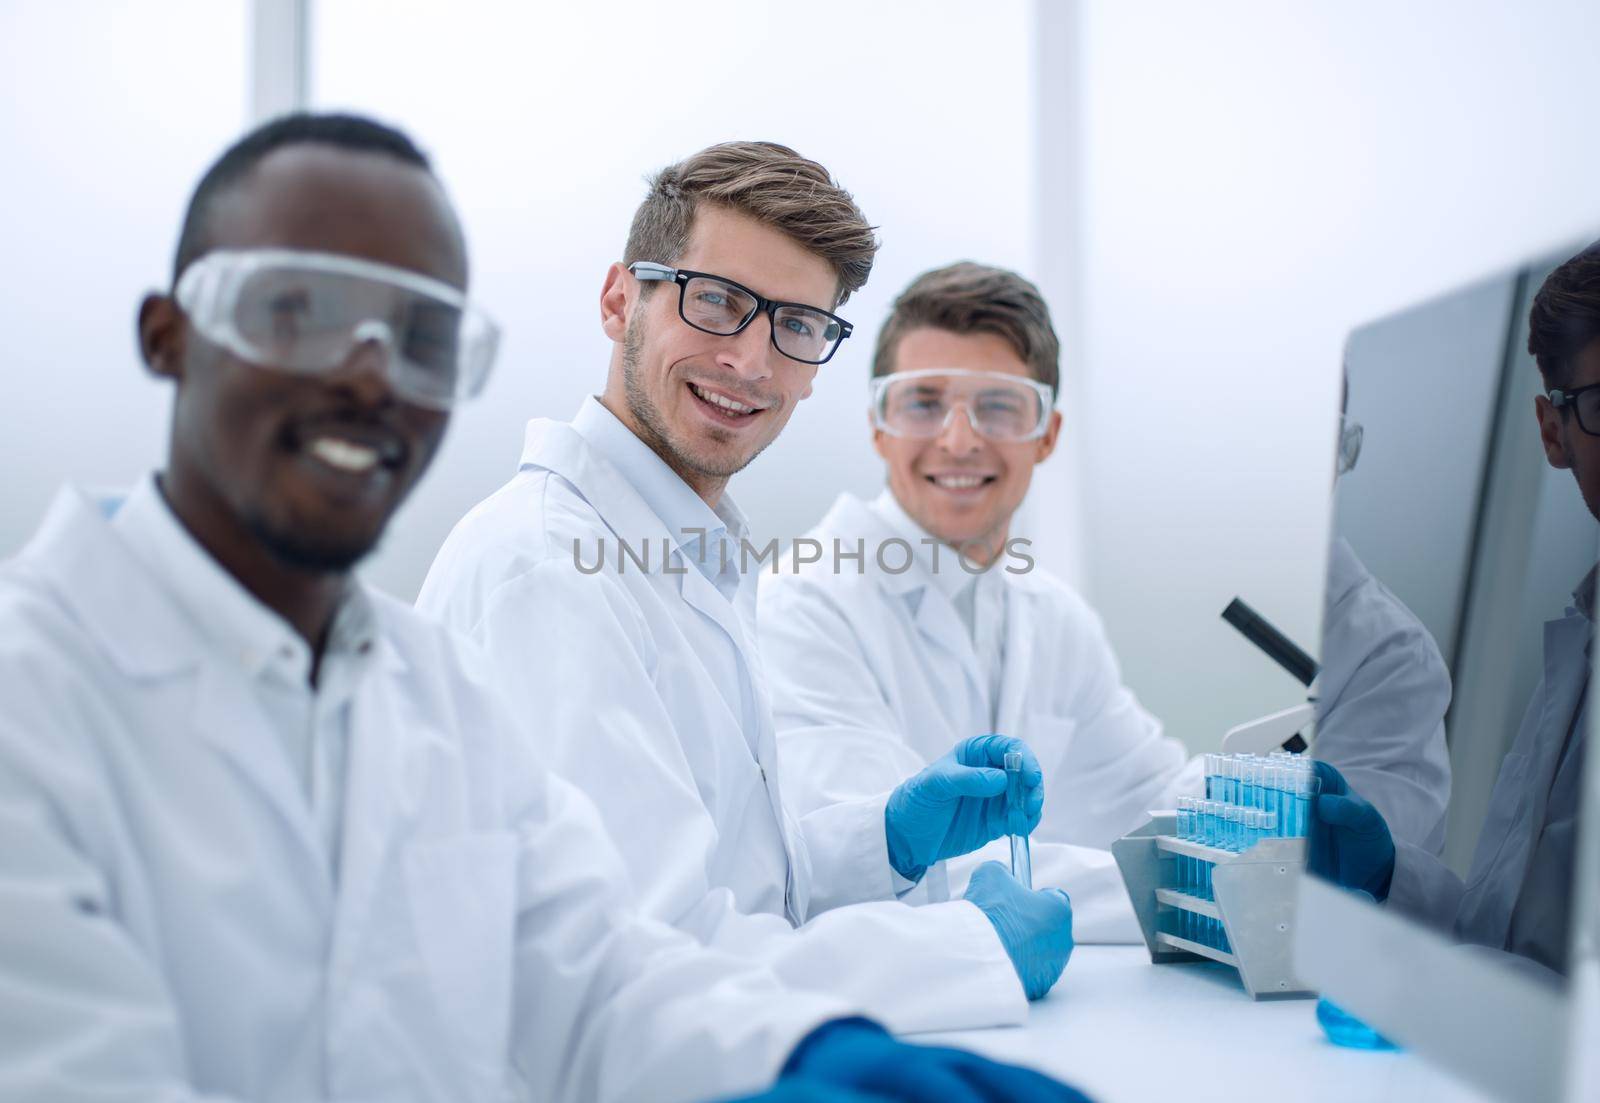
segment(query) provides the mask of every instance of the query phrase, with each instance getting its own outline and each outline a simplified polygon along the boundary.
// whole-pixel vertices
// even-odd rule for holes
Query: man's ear
[[[625,341],[629,313],[639,284],[625,266],[618,262],[608,268],[600,298],[600,309],[603,332],[614,342],[620,344]]]
[[[813,387],[817,369],[813,366],[807,379],[805,388],[803,392],[800,396],[801,401],[811,396],[813,392]]]
[[[1547,460],[1552,467],[1559,469],[1570,468],[1563,436],[1563,412],[1552,404],[1546,395],[1535,395],[1535,411],[1539,426],[1540,439],[1545,451]]]
[[[1058,410],[1052,410],[1049,419],[1045,433],[1038,441],[1035,460],[1036,464],[1044,462],[1055,450],[1062,424],[1062,416]]]
[[[137,334],[141,356],[151,374],[176,381],[182,380],[186,334],[182,311],[170,296],[150,292],[142,301],[137,316]]]
[[[886,448],[886,435],[877,425],[870,411],[867,416],[873,447],[880,457],[887,461],[889,457]]]

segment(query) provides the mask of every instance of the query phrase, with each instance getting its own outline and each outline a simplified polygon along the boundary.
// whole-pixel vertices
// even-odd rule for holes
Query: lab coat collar
[[[885,487],[866,508],[882,522],[893,534],[911,545],[925,585],[930,585],[952,601],[965,590],[979,584],[979,580],[987,576],[988,572],[972,573],[963,566],[955,549],[939,542],[936,547],[927,541],[938,541],[908,514],[889,488]]]
[[[941,542],[937,550],[938,571],[934,570],[934,548],[926,541],[936,540],[910,516],[887,487],[870,503],[864,503],[848,494],[841,495],[830,514],[847,533],[872,532],[868,539],[899,538],[910,544],[916,555],[912,570],[896,575],[880,569],[870,551],[866,559],[884,587],[892,592],[907,593],[919,588],[930,588],[942,593],[952,602],[969,587],[994,588],[1012,586],[1027,587],[1026,574],[1011,574],[998,560],[983,572],[971,572],[964,567],[955,548]]]
[[[533,419],[527,425],[520,467],[545,469],[570,482],[597,511],[614,537],[637,547],[667,539],[686,561],[700,566],[700,540],[698,534],[681,532],[683,525],[707,528],[707,563],[717,564],[717,557],[709,552],[713,537],[725,530],[736,538],[748,532],[744,516],[726,494],[714,512],[650,449],[629,431],[593,397],[587,398],[571,424],[551,419]],[[670,501],[671,518],[658,513],[635,477],[650,485],[652,495]],[[665,561],[652,551],[647,572],[664,573]],[[670,531],[675,523],[681,531]]]
[[[725,493],[715,509],[709,505],[651,448],[640,439],[593,395],[585,399],[571,425],[587,442],[619,470],[658,519],[665,524],[676,545],[690,561],[699,561],[702,536],[689,530],[704,530],[708,548],[724,532],[738,540],[748,531],[744,515]],[[708,561],[716,563],[716,557],[707,553]]]
[[[1589,620],[1577,609],[1570,609],[1564,617],[1546,622],[1544,629],[1543,677],[1540,686],[1541,701],[1537,717],[1529,717],[1536,725],[1534,737],[1526,746],[1530,747],[1525,789],[1526,803],[1513,822],[1501,852],[1523,855],[1517,868],[1525,870],[1547,818],[1549,799],[1570,731],[1581,716],[1584,696],[1588,687],[1590,662],[1587,643],[1592,631]],[[1509,933],[1521,885],[1486,894],[1477,901],[1473,929]]]
[[[58,493],[39,532],[18,557],[19,566],[39,578],[57,597],[116,666],[132,680],[149,682],[192,672],[197,684],[188,720],[190,730],[229,759],[239,774],[259,791],[295,838],[310,863],[326,871],[319,841],[279,736],[265,726],[250,690],[251,664],[241,666],[238,654],[219,650],[207,632],[209,618],[199,621],[174,592],[173,571],[196,570],[226,573],[194,544],[195,560],[185,556],[152,564],[141,559],[115,521],[119,508],[125,508],[122,495],[86,493],[70,486]],[[376,651],[367,662],[397,676],[408,668],[397,648],[379,633]],[[393,728],[391,744],[411,738],[405,731]]]
[[[17,563],[40,578],[85,627],[121,671],[134,678],[147,679],[169,675],[199,663],[201,657],[192,633],[176,614],[171,603],[126,550],[109,520],[122,499],[118,495],[92,494],[71,486],[62,488],[51,503],[41,527],[19,554]]]
[[[40,529],[18,557],[47,581],[126,675],[140,679],[154,679],[174,674],[215,658],[219,648],[253,677],[276,653],[258,645],[293,631],[257,601],[192,539],[164,504],[151,476],[127,495],[66,487],[58,492]],[[391,670],[405,666],[397,650],[376,632],[370,597],[355,583],[329,638],[347,646],[375,645],[376,655]],[[223,647],[222,640],[251,641],[249,647]],[[262,653],[245,654],[251,646]]]
[[[937,585],[927,559],[915,554],[910,568],[897,574],[882,568],[875,552],[882,541],[894,539],[906,540],[916,552],[926,553],[932,550],[919,542],[924,534],[909,521],[912,535],[898,527],[875,508],[883,500],[869,504],[847,493],[838,498],[818,527],[818,532],[851,544],[858,539],[865,540],[864,570],[885,593],[903,600],[924,639],[955,657],[974,686],[981,689],[985,684],[978,669],[976,653],[971,639],[956,610],[952,596]],[[949,548],[941,552],[941,568],[949,565],[962,572]]]
[[[919,542],[930,535],[914,521],[887,487],[867,509],[895,531],[901,538],[913,541],[919,552],[919,560],[929,584],[945,594],[953,605],[956,596],[969,586],[991,589],[1008,586],[1028,589],[1027,575],[1008,575],[999,561],[982,573],[972,574],[961,565],[954,549],[947,546],[941,549],[938,572],[932,571],[931,548]],[[1037,642],[1032,603],[1014,598],[1006,603],[1004,626],[1004,664],[999,687],[999,701],[990,703],[997,731],[1013,733],[1022,729],[1022,709],[1031,686],[1032,662]],[[976,665],[976,653],[970,647],[974,661],[962,663],[987,698],[989,690]],[[922,603],[929,608],[929,621],[944,619],[932,610],[943,603]],[[919,626],[925,625],[922,608],[918,609]],[[948,626],[938,625],[935,631],[948,632]]]
[[[1543,709],[1539,719],[1540,737],[1537,746],[1548,749],[1548,753],[1537,759],[1538,776],[1533,790],[1538,814],[1530,822],[1543,823],[1543,802],[1547,800],[1568,734],[1582,707],[1584,695],[1588,688],[1591,662],[1590,649],[1594,628],[1592,620],[1598,565],[1588,571],[1573,593],[1574,605],[1567,608],[1563,617],[1546,622],[1544,628]]]
[[[309,679],[313,654],[307,642],[282,616],[259,601],[203,549],[174,514],[152,475],[139,482],[111,519],[111,526],[151,575],[159,579],[217,653],[232,657],[251,679],[269,672],[287,684],[305,684]],[[363,662],[375,644],[375,621],[370,600],[352,581],[335,614],[325,647],[329,654],[345,653]]]
[[[736,573],[727,592],[717,586],[714,566],[720,568],[720,558],[712,552],[704,564],[699,559],[699,539],[695,533],[687,537],[688,549],[683,548],[683,534],[668,532],[668,522],[657,514],[624,469],[578,430],[578,425],[538,418],[528,423],[521,469],[545,469],[569,482],[597,513],[601,522],[617,540],[649,552],[642,569],[630,559],[628,569],[651,575],[675,576],[680,595],[692,607],[715,622],[753,663],[754,649],[735,602],[754,595]],[[605,424],[600,414],[621,426],[596,400],[585,401],[585,425]],[[660,554],[663,539],[676,548],[680,565],[669,570],[666,556]],[[622,433],[646,452],[654,463],[671,473],[652,452],[623,428]],[[604,552],[604,548],[578,549],[585,556]],[[742,525],[742,516],[729,510],[728,515]],[[647,467],[638,456],[637,467]],[[707,549],[714,547],[708,534]]]
[[[815,534],[823,540],[838,539],[847,551],[853,550],[857,539],[864,541],[864,554],[861,564],[861,574],[870,578],[888,593],[899,595],[913,594],[927,587],[928,581],[919,564],[914,562],[911,568],[903,572],[893,573],[882,569],[874,555],[879,542],[896,537],[895,531],[860,498],[847,492],[840,494],[816,527]]]

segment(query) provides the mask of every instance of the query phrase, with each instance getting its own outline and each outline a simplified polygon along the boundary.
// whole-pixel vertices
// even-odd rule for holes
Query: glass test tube
[[[1006,791],[1008,827],[1014,830],[1025,823],[1025,789],[1022,772],[1023,759],[1020,752],[1006,752],[1004,759],[1007,784]],[[1032,890],[1030,843],[1027,835],[1013,833],[1009,835],[1012,877],[1025,889]]]
[[[1191,797],[1180,797],[1177,802],[1175,837],[1187,840],[1192,832],[1192,816]],[[1177,890],[1188,895],[1191,891],[1190,860],[1186,855],[1174,855],[1177,871]],[[1180,908],[1175,915],[1176,932],[1181,938],[1191,938],[1189,920],[1191,913]]]
[[[1308,832],[1312,777],[1309,772],[1301,770],[1298,765],[1288,773],[1286,788],[1286,804],[1289,809],[1287,834],[1291,837],[1305,837]]]
[[[1193,814],[1189,797],[1179,797],[1178,802],[1175,833],[1177,838],[1186,840],[1190,838],[1192,831],[1191,819]],[[1191,879],[1189,861],[1185,855],[1177,855],[1178,885],[1179,890],[1186,893],[1190,892]]]
[[[1262,839],[1262,825],[1264,813],[1256,808],[1246,809],[1244,850],[1248,850]]]
[[[1203,806],[1201,836],[1200,841],[1203,845],[1215,848],[1218,843],[1218,832],[1219,814],[1222,804],[1218,801],[1206,801]],[[1211,900],[1211,875],[1213,864],[1210,860],[1201,860],[1201,895],[1203,899]]]

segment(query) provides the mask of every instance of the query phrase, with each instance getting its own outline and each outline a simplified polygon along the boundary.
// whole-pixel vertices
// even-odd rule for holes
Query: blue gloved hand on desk
[[[1339,771],[1328,763],[1315,761],[1312,768],[1320,782],[1320,792],[1315,799],[1308,840],[1308,871],[1343,887],[1364,891],[1380,902],[1387,898],[1395,865],[1395,848],[1387,823],[1377,809],[1352,789]]]
[[[981,909],[991,921],[1015,967],[1028,999],[1035,1000],[1045,996],[1060,976],[1074,948],[1070,897],[1060,889],[1029,890],[1021,887],[1000,862],[985,862],[972,872],[965,898]]]
[[[990,733],[961,741],[951,751],[893,790],[885,809],[885,827],[890,863],[901,876],[916,882],[934,862],[966,854],[1007,833],[1028,834],[1038,825],[1043,805],[1043,775],[1037,759],[1022,740]],[[1012,824],[1008,821],[1004,761],[1007,751],[1023,754],[1023,779],[1026,790],[1023,823]]]
[[[961,1049],[900,1043],[871,1020],[853,1018],[830,1021],[810,1033],[793,1051],[773,1089],[743,1103],[855,1103],[859,1101],[896,1101],[900,1103],[1089,1103],[1081,1093],[1038,1072],[992,1061]]]

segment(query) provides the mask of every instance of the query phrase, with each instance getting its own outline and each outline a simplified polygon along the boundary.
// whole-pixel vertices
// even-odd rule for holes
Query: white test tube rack
[[[1305,863],[1306,839],[1266,837],[1241,853],[1201,845],[1176,836],[1176,816],[1170,813],[1154,813],[1147,823],[1111,846],[1154,965],[1209,959],[1236,968],[1245,990],[1253,999],[1308,998],[1317,994],[1295,979],[1290,967],[1297,884]],[[1173,917],[1182,910],[1221,921],[1230,949],[1226,951],[1172,934]],[[1213,901],[1179,891],[1178,860],[1186,856],[1212,862]]]

